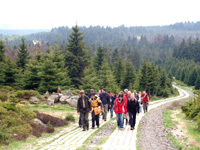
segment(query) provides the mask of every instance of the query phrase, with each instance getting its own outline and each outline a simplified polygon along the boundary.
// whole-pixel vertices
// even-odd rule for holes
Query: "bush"
[[[8,100],[8,95],[9,91],[5,90],[0,90],[0,101],[4,102]]]
[[[0,86],[0,92],[2,90],[6,90],[10,92],[10,91],[14,91],[15,89],[9,86]]]
[[[71,114],[67,114],[67,116],[65,118],[66,121],[75,122],[75,117]]]
[[[24,99],[28,100],[33,96],[38,97],[36,98],[41,99],[41,97],[39,93],[39,92],[32,90],[19,90],[14,93],[17,98],[20,99]]]

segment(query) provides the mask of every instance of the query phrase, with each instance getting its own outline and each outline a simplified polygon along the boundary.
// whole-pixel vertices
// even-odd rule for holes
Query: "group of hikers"
[[[102,119],[107,122],[107,114],[109,110],[110,112],[110,118],[113,118],[113,111],[114,111],[117,117],[117,124],[119,129],[122,130],[124,129],[124,124],[128,125],[128,123],[131,127],[131,130],[134,130],[136,121],[136,115],[140,115],[138,114],[142,112],[142,104],[143,106],[143,111],[145,114],[148,110],[149,101],[149,97],[146,91],[141,92],[141,90],[138,94],[136,90],[135,89],[133,93],[127,89],[123,91],[118,92],[114,96],[112,92],[108,94],[105,88],[101,89],[103,90],[98,90],[96,94],[94,89],[91,89],[90,93],[87,97],[84,90],[80,90],[80,97],[78,100],[77,107],[77,111],[80,116],[79,119],[79,127],[83,127],[83,131],[89,130],[89,113],[91,113],[92,119],[92,129],[95,129],[95,123],[98,129],[99,127],[99,122],[100,114],[102,114]],[[126,120],[126,122],[123,121]]]

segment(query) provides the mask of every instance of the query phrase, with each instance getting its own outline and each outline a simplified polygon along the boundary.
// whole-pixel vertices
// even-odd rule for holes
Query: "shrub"
[[[41,99],[41,97],[39,93],[39,92],[32,90],[19,90],[15,92],[15,96],[19,99],[25,99],[29,100],[32,96],[34,96],[40,99]]]
[[[8,100],[8,97],[9,91],[5,89],[0,89],[0,99],[3,103],[4,102]]]
[[[75,117],[71,114],[67,114],[66,118],[65,116],[66,121],[76,122],[75,121]]]
[[[15,89],[9,86],[0,86],[0,90],[2,90],[13,91]]]

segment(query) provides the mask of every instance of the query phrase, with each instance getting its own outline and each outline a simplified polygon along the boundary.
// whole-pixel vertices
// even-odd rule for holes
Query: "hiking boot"
[[[84,127],[82,131],[86,131]]]
[[[133,126],[132,128],[131,126],[131,130],[134,130]]]
[[[92,129],[95,129],[93,126]]]

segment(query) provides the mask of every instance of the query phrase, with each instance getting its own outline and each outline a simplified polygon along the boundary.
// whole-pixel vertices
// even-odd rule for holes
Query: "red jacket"
[[[115,100],[114,107],[116,115],[118,113],[123,113],[127,114],[127,103],[126,98],[123,98],[122,102],[119,101],[118,98]]]
[[[146,92],[146,96],[143,92],[141,95],[141,102],[144,102],[142,101],[147,102],[149,101],[149,97],[147,93]]]

